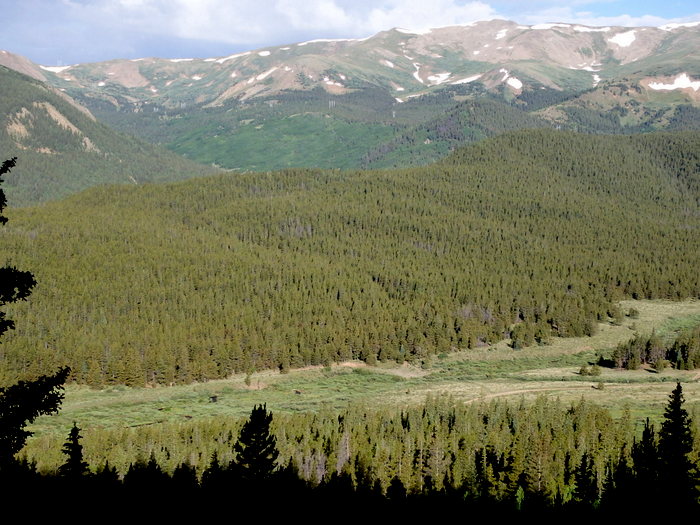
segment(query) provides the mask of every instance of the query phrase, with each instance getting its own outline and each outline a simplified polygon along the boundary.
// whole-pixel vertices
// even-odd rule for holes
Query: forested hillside
[[[32,269],[39,284],[28,303],[12,306],[12,317],[22,320],[2,344],[2,384],[69,364],[75,380],[88,383],[165,384],[224,377],[233,372],[275,367],[287,368],[358,358],[371,362],[387,359],[420,361],[428,355],[479,346],[517,334],[520,344],[545,343],[550,336],[590,335],[601,321],[621,315],[614,303],[622,297],[679,298],[700,296],[699,133],[634,136],[590,136],[544,130],[509,133],[458,151],[442,163],[423,168],[386,171],[338,171],[292,170],[266,174],[224,175],[173,184],[95,188],[65,200],[34,208],[11,210],[11,219],[1,235],[7,258],[19,267]]]
[[[6,157],[21,157],[21,161],[6,182],[8,198],[11,205],[24,205],[62,197],[95,185],[108,183],[139,184],[146,182],[177,180],[215,172],[210,169],[186,160],[164,149],[116,132],[98,121],[86,110],[56,89],[51,88],[39,81],[0,66],[0,83],[3,87],[0,102],[0,149]]]

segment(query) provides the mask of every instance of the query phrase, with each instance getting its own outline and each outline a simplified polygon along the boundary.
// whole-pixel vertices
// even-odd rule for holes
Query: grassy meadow
[[[65,436],[74,421],[88,434],[92,428],[115,428],[152,426],[164,423],[185,423],[204,418],[241,418],[247,416],[254,404],[265,403],[274,413],[331,410],[357,403],[373,406],[380,403],[399,405],[424,402],[427,397],[449,395],[458,402],[477,403],[500,399],[529,401],[543,395],[556,397],[566,404],[584,398],[607,408],[619,416],[626,406],[636,421],[648,417],[659,421],[674,381],[683,381],[686,401],[690,410],[700,408],[700,372],[668,369],[660,373],[650,369],[628,371],[603,368],[600,377],[580,376],[580,367],[595,362],[598,355],[607,355],[617,343],[627,341],[635,332],[648,333],[654,330],[663,337],[670,337],[681,329],[700,324],[700,301],[675,302],[656,300],[652,301],[622,301],[621,306],[625,312],[633,307],[640,312],[637,319],[626,317],[621,325],[601,324],[596,335],[589,337],[554,339],[547,345],[514,350],[504,341],[487,347],[437,356],[420,366],[381,362],[375,367],[353,361],[327,367],[310,367],[293,370],[285,374],[270,370],[246,375],[238,374],[226,379],[173,387],[131,388],[123,386],[96,389],[69,384],[60,414],[40,418],[31,429],[37,434],[28,445],[28,454],[45,439],[54,440],[56,435]]]

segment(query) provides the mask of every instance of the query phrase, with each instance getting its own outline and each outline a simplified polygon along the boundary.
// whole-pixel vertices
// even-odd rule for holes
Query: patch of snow
[[[145,58],[139,58],[135,59],[131,59],[132,62],[137,62],[145,60]]]
[[[257,53],[259,54],[257,55],[264,57],[269,56],[271,54],[270,51],[261,51]]]
[[[340,87],[344,87],[341,83],[332,81],[333,80],[325,79],[324,82],[328,85],[332,85]]]
[[[671,23],[660,26],[658,28],[665,31],[669,31],[680,28],[685,27],[695,27],[700,25],[700,21],[694,21],[696,22],[678,23]]]
[[[480,54],[480,51],[476,50],[478,51],[473,51],[473,54],[476,55]]]
[[[101,82],[98,82],[97,86],[100,87],[104,87],[106,85],[104,81],[99,81]]]
[[[217,63],[222,64],[230,60],[244,56],[246,56],[250,54],[250,52],[242,52],[244,53],[240,53],[232,55],[222,58],[216,60]]]
[[[316,43],[333,42],[354,41],[367,40],[365,39],[353,39],[341,38],[339,39],[316,39],[303,42],[296,44],[298,46],[304,46],[308,44]]]
[[[247,84],[251,84],[255,81],[255,77],[251,77],[247,82]]]
[[[582,26],[578,25],[573,27],[574,30],[578,32],[606,32],[610,31],[611,27],[594,27]]]
[[[670,90],[691,88],[695,91],[699,91],[697,90],[700,89],[700,81],[695,81],[690,78],[687,73],[683,73],[677,76],[672,84],[665,84],[658,82],[650,82],[648,87],[654,90]]]
[[[402,28],[395,28],[394,27],[395,31],[406,34],[411,34],[422,35],[431,33],[432,29],[418,30],[410,30]]]
[[[404,53],[404,57],[408,59],[409,60],[414,60],[414,57],[411,57],[405,54]]]
[[[69,65],[70,66],[38,66],[42,69],[55,73],[59,73],[67,69],[73,67]]]
[[[110,72],[106,73],[110,76],[112,76],[116,74],[113,72]]]
[[[156,93],[158,92],[157,88],[156,88],[152,86],[151,85],[150,90],[152,93]]]
[[[259,81],[262,80],[278,69],[277,67],[273,67],[267,71],[256,76],[255,79]]]
[[[235,71],[234,71],[230,74],[230,78],[235,78],[237,76],[237,72]]]
[[[395,98],[396,102],[401,103],[405,102],[403,100],[399,98]]]
[[[396,86],[395,89],[395,91],[401,92],[405,90],[404,88],[400,86]]]
[[[544,23],[542,24],[538,24],[531,26],[531,29],[540,30],[546,30],[551,29],[557,27],[562,27],[567,28],[571,27],[570,24],[554,23]]]
[[[476,80],[482,76],[481,74],[478,74],[468,77],[452,82],[453,85],[469,83]]]
[[[482,47],[487,48],[489,47],[489,44],[486,44]]]
[[[216,58],[208,58],[203,60],[205,61],[203,62],[213,62],[217,60]]]
[[[313,74],[307,73],[307,76],[308,78],[313,80],[314,78]]]
[[[202,79],[202,77],[198,75],[191,76],[192,80],[196,80],[197,81]]]
[[[427,78],[432,84],[437,85],[443,83],[449,78],[451,74],[450,72],[445,72],[447,73],[440,73],[433,75],[428,76]]]
[[[189,58],[180,58],[178,59],[170,59],[169,61],[174,63],[191,61],[195,59]]]
[[[617,45],[621,47],[629,47],[636,38],[635,35],[635,30],[631,30],[623,33],[618,33],[607,41]]]
[[[416,70],[413,74],[414,78],[417,80],[422,84],[425,82],[420,78],[419,72],[420,66],[420,64],[418,63],[413,63],[413,65]]]
[[[497,40],[501,39],[505,37],[508,30],[509,29],[502,29],[496,33],[495,38]]]
[[[168,87],[175,81],[172,80],[168,80],[170,81],[166,82],[165,86]]]
[[[504,75],[502,79],[501,78],[501,82],[505,81],[509,78],[509,74],[508,70],[504,69],[500,69],[499,72],[503,73]]]
[[[515,89],[521,89],[523,85],[521,81],[515,77],[511,77],[506,80],[507,84]]]
[[[396,66],[390,61],[385,59],[381,59],[383,60],[380,60],[380,63],[388,67],[393,68]]]
[[[289,72],[293,70],[289,67],[289,66],[285,66],[284,69],[284,71]]]
[[[596,86],[601,81],[601,77],[599,75],[595,74],[593,74],[593,85]]]
[[[339,76],[342,80],[346,80],[346,76],[342,74],[339,74]]]
[[[281,48],[279,49],[281,50],[286,50],[284,51],[289,50],[292,48],[288,47],[283,47]]]

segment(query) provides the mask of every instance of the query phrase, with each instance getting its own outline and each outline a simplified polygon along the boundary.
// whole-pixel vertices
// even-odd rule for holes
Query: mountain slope
[[[7,181],[11,205],[20,205],[39,202],[67,195],[98,184],[113,183],[128,183],[133,184],[178,179],[210,173],[208,169],[180,158],[168,151],[119,133],[96,121],[89,111],[61,92],[39,81],[0,66],[0,83],[3,95],[0,99],[0,148],[5,157],[19,157],[18,165]]]
[[[438,28],[419,33],[395,28],[362,40],[317,40],[204,59],[138,59],[55,67],[36,66],[7,52],[0,54],[0,63],[19,68],[60,88],[90,109],[97,118],[119,130],[156,143],[199,162],[243,171],[301,167],[352,167],[425,164],[459,146],[492,133],[483,130],[543,125],[589,133],[628,133],[670,129],[695,129],[700,102],[700,24],[679,24],[660,27],[590,27],[568,24],[525,26],[501,19],[455,27]],[[477,105],[485,99],[491,104],[500,103],[497,115],[512,114],[514,119],[504,128],[487,113],[476,115],[481,121],[459,117],[459,105],[470,99]],[[534,119],[523,118],[521,112],[538,112]],[[449,129],[452,136],[446,137],[439,129]]]
[[[13,317],[22,321],[3,343],[2,381],[54,369],[58,364],[71,364],[78,382],[135,384],[183,382],[224,377],[234,371],[328,363],[352,358],[420,361],[434,354],[482,345],[507,337],[514,326],[524,340],[545,342],[551,335],[569,336],[590,334],[598,321],[621,315],[613,303],[623,297],[679,298],[700,296],[700,158],[700,134],[693,132],[628,136],[591,136],[551,130],[527,130],[491,138],[455,152],[441,163],[421,168],[382,171],[288,170],[276,173],[223,175],[170,184],[95,188],[59,202],[15,210],[2,236],[6,254],[16,265],[33,270],[39,284],[29,303],[14,305]]]

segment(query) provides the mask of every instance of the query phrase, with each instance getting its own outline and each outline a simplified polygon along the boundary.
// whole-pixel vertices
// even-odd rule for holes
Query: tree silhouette
[[[279,453],[276,447],[276,438],[270,431],[270,425],[273,415],[266,410],[266,405],[256,405],[252,411],[250,417],[242,427],[238,440],[234,447],[234,451],[236,455],[235,463],[242,478],[252,481],[265,481],[271,478],[276,469],[276,461]]]
[[[33,381],[20,381],[16,384],[8,387],[0,387],[0,471],[13,463],[15,454],[21,450],[32,432],[26,430],[26,426],[34,421],[38,416],[57,412],[63,398],[62,386],[70,372],[70,368],[64,366],[54,375],[40,377]],[[0,272],[0,306],[24,299],[29,295],[36,282],[30,272],[20,271],[13,267],[1,267]],[[0,311],[0,336],[9,329],[14,328],[14,321],[5,318],[5,312]],[[0,187],[0,224],[5,224],[8,220],[2,214],[7,202],[4,192]],[[0,168],[0,175],[6,174],[15,166],[16,157],[4,162]]]
[[[80,430],[74,422],[67,440],[63,446],[62,451],[67,457],[65,463],[59,467],[59,474],[73,480],[79,479],[88,472],[88,464],[83,459],[83,448],[80,442]]]
[[[14,267],[10,266],[0,267],[0,307],[10,303],[25,299],[30,293],[36,283],[31,272],[21,271]],[[14,329],[14,321],[7,319],[4,311],[0,311],[0,336],[10,329]],[[5,161],[0,168],[0,176],[9,173],[16,163],[16,157]],[[7,203],[4,192],[0,187],[0,225],[4,225],[8,219],[1,214]],[[0,177],[0,184],[4,181]]]
[[[681,385],[679,381],[676,388],[670,394],[659,436],[658,450],[660,461],[660,487],[666,494],[668,501],[674,501],[681,505],[687,505],[697,503],[696,474],[694,465],[690,457],[693,445],[693,441],[690,416],[683,407],[684,401]]]

